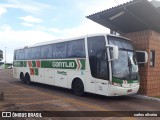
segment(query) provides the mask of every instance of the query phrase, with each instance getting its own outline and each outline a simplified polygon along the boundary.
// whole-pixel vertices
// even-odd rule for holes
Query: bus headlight
[[[112,83],[112,85],[122,87],[122,84],[118,83]]]

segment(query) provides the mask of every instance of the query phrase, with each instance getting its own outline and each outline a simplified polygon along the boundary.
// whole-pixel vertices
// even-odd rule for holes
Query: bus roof
[[[36,44],[30,46],[20,47],[22,48],[18,48],[15,50],[21,49],[35,47],[46,45],[57,43],[69,41],[80,39],[88,37],[100,36],[104,36],[104,35],[116,37],[125,39],[131,41],[130,39],[124,37],[117,35],[119,36],[116,35],[104,33],[99,33],[97,34],[89,34],[82,36],[70,38],[64,39],[58,39],[45,42],[36,43]]]

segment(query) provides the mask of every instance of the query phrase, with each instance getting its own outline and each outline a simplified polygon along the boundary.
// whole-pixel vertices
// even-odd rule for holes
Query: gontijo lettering
[[[55,68],[58,67],[67,68],[71,68],[75,67],[75,62],[52,62],[52,66]]]

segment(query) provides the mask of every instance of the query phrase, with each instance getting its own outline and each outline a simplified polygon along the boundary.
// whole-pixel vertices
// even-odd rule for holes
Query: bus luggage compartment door
[[[55,70],[55,85],[58,86],[67,88],[67,71],[63,70]]]

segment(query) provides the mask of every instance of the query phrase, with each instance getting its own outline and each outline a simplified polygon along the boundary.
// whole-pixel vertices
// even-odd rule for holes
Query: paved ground
[[[12,77],[12,70],[0,70],[0,92],[4,92],[4,100],[0,100],[0,111],[160,111],[160,101],[155,100],[143,99],[133,97],[129,96],[115,97],[108,97],[90,94],[87,94],[83,97],[76,96],[69,90],[51,86],[35,83],[31,85],[27,85],[22,83],[21,81],[16,79]],[[104,118],[106,117],[100,118],[96,117],[94,118],[89,117],[85,118],[82,118],[87,120],[90,119],[103,119],[101,120],[110,119],[114,120],[129,119],[135,120],[138,119],[146,119],[146,117],[140,117],[142,118],[136,117],[132,118],[126,117],[121,118],[119,117],[110,117]],[[73,118],[74,117],[65,118],[59,117],[57,118],[41,118],[44,119],[83,119],[79,117]],[[154,118],[147,118],[149,120]],[[160,119],[155,117],[154,119]],[[115,113],[118,114],[120,113]]]

